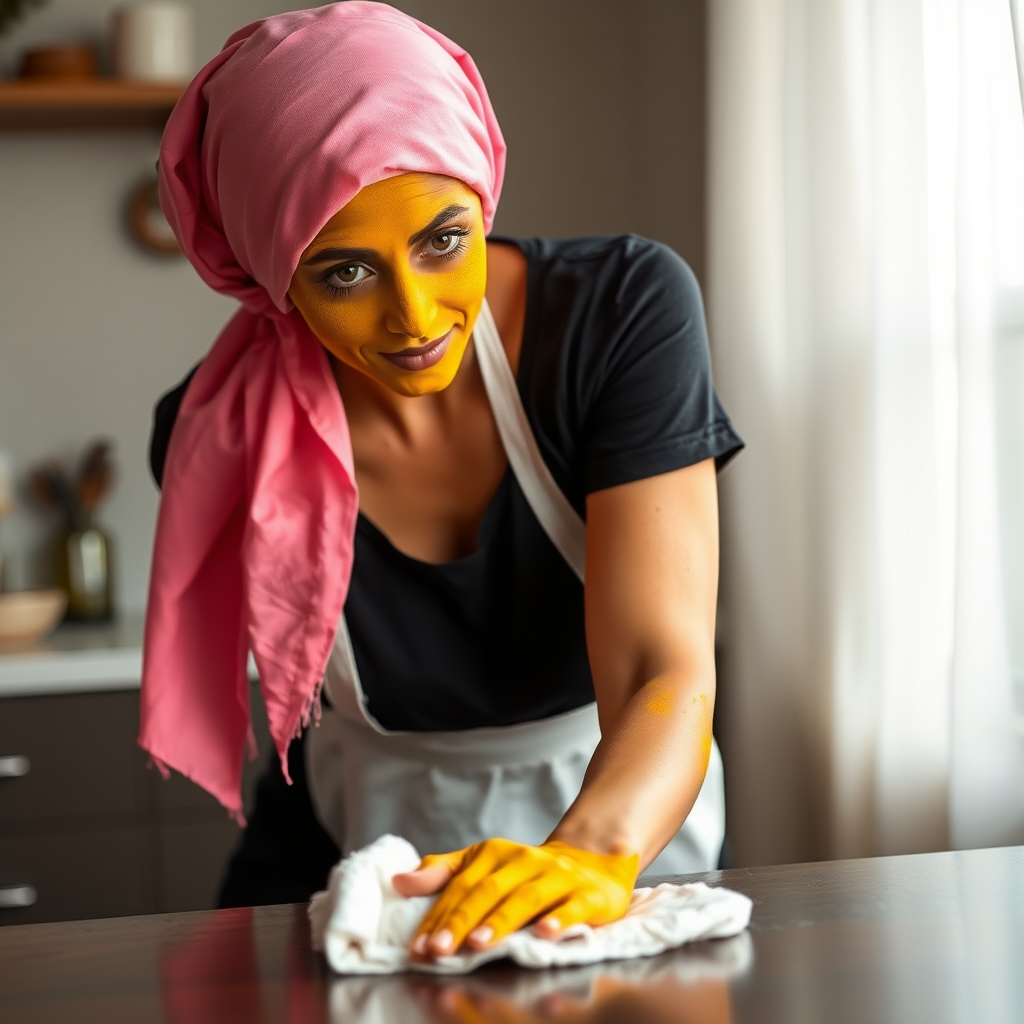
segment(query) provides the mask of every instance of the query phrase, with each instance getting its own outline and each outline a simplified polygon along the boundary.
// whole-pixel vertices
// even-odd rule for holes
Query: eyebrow
[[[456,204],[451,204],[434,217],[429,224],[409,238],[408,243],[410,247],[414,246],[430,237],[447,222],[454,218],[469,212],[469,208]]]
[[[376,250],[364,248],[340,248],[332,247],[319,250],[303,261],[308,265],[330,262],[350,262],[371,261],[379,255]]]

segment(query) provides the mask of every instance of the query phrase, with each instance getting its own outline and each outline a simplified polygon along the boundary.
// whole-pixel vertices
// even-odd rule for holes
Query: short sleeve
[[[150,468],[158,489],[162,487],[163,474],[171,436],[184,395],[198,367],[193,368],[185,379],[173,389],[162,396],[154,409],[153,424],[150,438],[149,455]]]
[[[615,321],[605,333],[601,353],[592,353],[598,383],[590,398],[584,431],[586,493],[657,475],[713,458],[720,469],[744,446],[719,400],[713,384],[707,332],[699,285],[687,264],[668,247],[631,236],[625,244],[615,277],[614,300],[606,313]]]

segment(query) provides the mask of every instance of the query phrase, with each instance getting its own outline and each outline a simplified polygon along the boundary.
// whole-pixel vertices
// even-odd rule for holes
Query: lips
[[[428,344],[419,346],[412,346],[394,353],[383,352],[379,354],[401,369],[412,371],[425,369],[433,366],[441,360],[447,349],[454,328],[450,328],[446,334]]]

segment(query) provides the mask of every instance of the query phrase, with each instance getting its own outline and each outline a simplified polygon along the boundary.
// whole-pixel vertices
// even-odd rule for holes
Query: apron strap
[[[516,478],[532,510],[551,541],[580,580],[585,579],[585,523],[562,492],[544,461],[528,421],[514,376],[486,299],[481,309],[473,332],[480,369],[502,442]]]

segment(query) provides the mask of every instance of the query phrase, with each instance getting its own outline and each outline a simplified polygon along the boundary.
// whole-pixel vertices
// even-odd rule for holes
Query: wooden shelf
[[[19,80],[0,83],[0,131],[147,128],[162,129],[185,84],[157,84],[98,78],[93,80],[64,81],[44,80]]]

